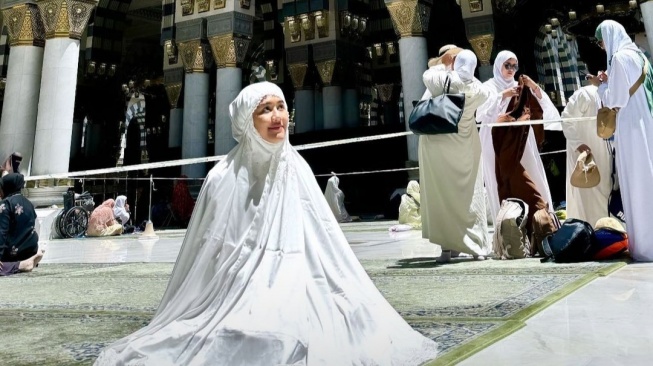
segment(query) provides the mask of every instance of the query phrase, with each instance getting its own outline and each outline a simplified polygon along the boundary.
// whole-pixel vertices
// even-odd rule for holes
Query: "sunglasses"
[[[518,64],[503,63],[505,64],[503,65],[506,70],[514,70],[515,72],[519,70]]]

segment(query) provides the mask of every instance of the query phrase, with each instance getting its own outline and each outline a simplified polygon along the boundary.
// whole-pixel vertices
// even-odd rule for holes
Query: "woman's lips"
[[[274,132],[282,130],[283,126],[279,125],[280,126],[271,127],[267,128],[271,131],[275,131]]]

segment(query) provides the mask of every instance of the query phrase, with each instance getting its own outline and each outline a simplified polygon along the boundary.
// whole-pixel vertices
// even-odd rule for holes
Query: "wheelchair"
[[[64,208],[58,214],[54,221],[54,228],[57,234],[61,238],[77,238],[85,235],[88,225],[90,213],[94,208],[94,203],[92,195],[86,191],[81,194],[77,194],[70,190],[63,194],[64,198]]]

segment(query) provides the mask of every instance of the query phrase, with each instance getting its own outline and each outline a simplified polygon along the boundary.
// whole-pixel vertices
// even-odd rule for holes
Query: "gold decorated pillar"
[[[32,169],[32,175],[39,175],[68,172],[71,146],[72,130],[81,35],[87,27],[87,23],[97,3],[97,0],[43,0],[37,2],[44,28],[46,40],[43,59],[42,76],[41,80]]]
[[[461,8],[461,12],[465,25],[467,37],[479,61],[479,80],[485,81],[493,76],[492,67],[490,63],[494,39],[494,31],[493,8],[491,0],[465,0],[460,2]]]
[[[184,81],[184,100],[182,138],[182,158],[184,159],[208,156],[209,112],[209,72],[213,64],[213,58],[210,46],[206,37],[206,19],[201,18],[177,23],[177,40],[178,52],[185,70]],[[206,176],[207,170],[205,163],[182,166],[182,173],[191,178],[202,178]]]
[[[413,108],[413,101],[418,101],[422,96],[426,88],[422,80],[422,75],[427,68],[428,57],[426,40],[423,35],[428,29],[432,1],[404,0],[385,0],[386,6],[391,17],[395,32],[399,37],[399,53],[402,81],[404,114],[405,124],[408,131],[408,120]],[[414,136],[408,136],[408,156],[410,161],[418,161],[418,138]]]
[[[216,112],[215,125],[215,140],[214,151],[215,155],[225,155],[237,144],[232,135],[231,122],[228,111],[229,105],[237,96],[243,86],[242,76],[243,72],[241,68],[249,50],[253,32],[253,8],[245,9],[237,2],[226,4],[219,14],[207,18],[207,34],[217,69],[216,76],[215,107]]]
[[[181,67],[172,69],[164,70],[164,81],[166,93],[170,104],[170,112],[168,120],[168,148],[178,148],[182,146],[183,116],[183,109],[180,103],[180,98],[182,90],[184,77],[184,71]]]
[[[11,51],[9,55],[5,94],[0,125],[0,159],[4,159],[14,152],[20,152],[23,156],[23,162],[20,172],[26,175],[30,174],[28,168],[31,162],[35,136],[39,98],[45,40],[45,32],[38,7],[32,3],[25,3],[2,10],[4,22],[7,27]]]

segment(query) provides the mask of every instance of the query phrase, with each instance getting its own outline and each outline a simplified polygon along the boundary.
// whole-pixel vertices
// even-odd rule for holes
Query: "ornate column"
[[[34,147],[32,175],[68,172],[69,163],[78,66],[81,35],[86,27],[89,18],[98,0],[41,0],[38,5],[44,25],[46,41],[44,52]]]
[[[308,46],[299,46],[286,49],[286,59],[288,63],[288,68],[295,91],[294,101],[295,111],[295,122],[294,133],[300,133],[312,131],[317,129],[315,123],[315,107],[314,92],[312,88],[308,87],[304,87],[308,70],[309,56]]]
[[[45,31],[38,7],[32,3],[24,3],[2,11],[5,24],[8,30],[11,49],[8,66],[2,117],[0,124],[0,159],[4,159],[15,150],[23,154],[23,160],[21,172],[26,175],[30,174],[28,168],[32,159],[37,118],[37,112],[43,62],[43,55],[45,43]]]
[[[209,71],[213,64],[213,59],[210,47],[205,38],[206,32],[206,20],[201,18],[180,23],[177,23],[177,38],[180,56],[183,62],[186,73],[184,79],[184,100],[182,146],[182,159],[207,156],[208,133]],[[206,164],[194,164],[182,166],[182,173],[191,178],[204,178],[207,172]]]
[[[341,86],[332,84],[334,73],[336,66],[336,59],[320,60],[316,58],[315,63],[318,73],[323,84],[325,85],[322,90],[323,113],[324,129],[337,129],[343,127],[343,112],[342,103],[343,99]],[[318,45],[314,45],[314,58],[316,55]],[[320,44],[319,47],[329,46],[331,45]],[[335,42],[333,42],[333,47],[335,48]],[[335,49],[334,50],[335,57]]]
[[[645,0],[640,2],[640,8],[642,16],[642,21],[644,24],[649,49],[653,52],[653,1],[649,0]]]
[[[422,75],[427,67],[427,45],[423,33],[428,30],[431,1],[405,0],[385,0],[395,31],[400,38],[398,42],[399,46],[400,62],[404,100],[404,121],[408,130],[408,119],[413,108],[412,102],[419,100],[425,91],[425,87],[422,80]],[[408,136],[408,156],[410,161],[418,161],[418,140],[416,135]]]
[[[238,143],[233,139],[229,112],[229,105],[238,95],[242,88],[242,71],[241,66],[247,54],[253,34],[253,16],[236,11],[230,11],[207,18],[207,33],[217,68],[216,91],[216,106],[215,137],[214,154],[219,155],[227,154]],[[235,3],[231,3],[235,10],[241,7]]]
[[[170,104],[169,126],[168,145],[169,148],[177,148],[182,146],[183,117],[184,109],[179,107],[179,100],[181,93],[183,83],[184,73],[183,69],[164,70],[164,77],[166,93]]]

